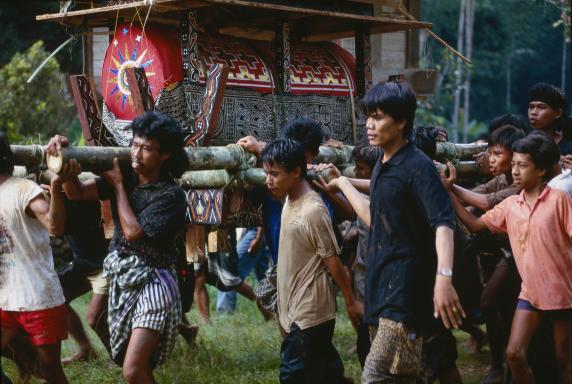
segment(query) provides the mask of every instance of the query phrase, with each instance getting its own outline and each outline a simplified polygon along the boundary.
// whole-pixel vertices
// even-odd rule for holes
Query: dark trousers
[[[344,377],[344,369],[343,364],[337,351],[332,343],[332,339],[335,326],[335,320],[331,320],[324,323],[302,330],[294,322],[291,326],[290,331],[281,344],[280,363],[280,383],[285,384],[332,384],[343,383]]]
[[[363,322],[361,322],[359,326],[357,331],[356,350],[361,367],[363,370],[365,363],[365,361],[370,350],[371,344],[369,330],[369,325]]]

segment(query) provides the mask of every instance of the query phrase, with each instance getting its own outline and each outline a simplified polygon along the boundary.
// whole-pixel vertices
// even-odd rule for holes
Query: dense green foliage
[[[23,53],[16,53],[9,63],[0,68],[0,130],[7,131],[12,142],[26,141],[43,142],[51,135],[55,133],[69,133],[75,114],[68,96],[65,95],[65,89],[64,76],[56,59],[51,58],[30,84],[26,81],[34,71],[48,56],[42,41],[38,41]]]
[[[27,0],[23,1],[9,0],[2,0],[0,7],[0,24],[2,28],[0,35],[0,67],[8,63],[17,52],[24,52],[38,40],[44,41],[46,50],[50,52],[55,49],[75,32],[73,29],[51,22],[37,22],[35,16],[50,13],[58,13],[60,1],[52,0]],[[57,58],[63,71],[67,73],[74,73],[81,70],[81,47],[78,43],[75,47],[69,46],[58,54]]]
[[[471,89],[470,119],[485,123],[494,117],[504,113],[517,113],[526,114],[528,88],[536,82],[543,81],[560,86],[562,77],[563,25],[558,22],[561,18],[561,10],[550,1],[530,0],[478,0],[476,4],[474,28],[472,65],[461,64],[459,69],[465,73],[471,72]],[[449,126],[453,109],[454,71],[459,68],[450,54],[446,52],[442,46],[430,39],[422,62],[426,67],[438,69],[442,75],[442,82],[437,94],[425,102],[421,111],[421,120],[426,122],[436,116],[441,118],[441,125]],[[459,8],[460,0],[422,0],[422,20],[433,22],[433,31],[452,45],[456,46],[458,30]],[[566,92],[572,94],[570,62],[570,44],[568,44],[568,56],[566,69]],[[572,98],[568,97],[569,107]]]

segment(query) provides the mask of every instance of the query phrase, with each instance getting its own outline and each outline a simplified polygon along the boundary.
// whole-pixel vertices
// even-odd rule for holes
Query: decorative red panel
[[[340,47],[332,43],[333,44],[291,44],[290,70],[291,82],[291,94],[318,94],[338,96],[349,96],[350,89],[355,91],[353,75],[354,69],[351,67],[355,65],[352,56]]]
[[[138,25],[123,24],[118,26],[115,34],[107,50],[103,65],[102,78],[102,89],[104,100],[108,108],[118,119],[131,120],[136,116],[132,106],[131,94],[125,71],[129,67],[140,67],[144,69],[147,77],[153,98],[155,98],[164,87],[183,79],[182,59],[178,32],[173,29],[162,27],[146,27],[144,33]]]
[[[253,48],[254,42],[238,39],[200,34],[198,40],[198,45],[203,67],[201,68],[199,80],[200,84],[205,84],[207,75],[212,65],[216,63],[225,64],[229,67],[228,80],[226,85],[229,87],[233,86],[254,89],[262,93],[268,93],[272,92],[273,84],[272,76],[270,71],[262,57]]]

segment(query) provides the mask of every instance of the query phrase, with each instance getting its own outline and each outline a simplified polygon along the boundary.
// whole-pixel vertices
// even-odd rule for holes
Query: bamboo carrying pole
[[[61,170],[62,165],[66,163],[69,159],[75,159],[81,164],[82,170],[97,172],[108,170],[112,168],[113,158],[118,158],[119,162],[125,164],[131,164],[131,155],[130,148],[126,147],[69,147],[63,148],[58,155],[47,155],[46,162],[49,169],[57,173]],[[243,164],[254,163],[255,159],[253,155],[247,152],[241,147],[235,144],[232,144],[225,147],[189,147],[185,148],[189,162],[188,170],[198,170],[219,169],[234,170],[240,168]]]
[[[222,188],[251,188],[264,185],[266,176],[262,169],[254,167],[255,159],[253,155],[247,152],[240,146],[234,144],[224,147],[190,147],[185,149],[189,160],[189,170],[183,174],[179,182],[184,189]],[[39,182],[48,183],[51,177],[48,171],[58,172],[61,168],[62,164],[73,158],[80,163],[83,171],[89,171],[98,172],[112,168],[113,157],[117,157],[122,163],[128,165],[131,161],[130,149],[123,147],[69,147],[63,149],[57,157],[48,155],[46,161],[49,171],[42,170],[44,163],[44,149],[38,145],[11,145],[16,164],[25,166],[16,168],[16,174],[23,177],[35,172]],[[471,159],[477,154],[486,149],[486,145],[469,144],[437,143],[437,157],[442,161],[452,161],[455,166],[460,177],[471,178],[477,176],[480,170],[474,161],[462,161]],[[332,163],[345,170],[347,175],[352,176],[351,163],[351,156],[352,146],[344,146],[340,149],[331,147],[322,146],[316,161],[320,163]],[[81,177],[86,180],[95,176],[88,172],[82,172]],[[308,172],[311,178],[316,177],[312,172]],[[443,169],[444,165],[437,165],[439,170]],[[321,175],[327,180],[328,174]]]
[[[223,188],[251,190],[255,188],[264,186],[266,182],[266,175],[263,169],[259,168],[250,168],[232,174],[223,169],[211,170],[189,171],[185,172],[178,181],[181,187],[186,190],[197,189]],[[49,170],[45,170],[37,172],[28,172],[26,168],[22,166],[15,166],[13,176],[32,179],[38,183],[49,184],[51,179],[56,174]],[[454,165],[459,176],[465,179],[475,178],[479,176],[480,170],[477,164],[473,161],[461,161]],[[308,177],[312,180],[318,180],[318,176],[322,176],[326,181],[330,180],[329,170],[325,170],[319,174],[313,171],[308,171]],[[345,168],[342,172],[344,176],[356,178],[353,165]],[[97,176],[90,172],[82,172],[79,176],[80,181],[86,181],[94,178]],[[445,164],[436,164],[438,171],[442,172],[446,170]]]
[[[41,145],[11,145],[12,150],[16,164],[31,167],[41,167],[46,160],[48,168],[54,171],[60,171],[62,163],[71,158],[77,159],[82,166],[82,170],[91,171],[99,171],[111,169],[113,158],[117,157],[122,163],[129,164],[131,160],[129,147],[72,147],[64,148],[59,156],[48,156],[44,159],[45,151]],[[225,169],[229,171],[234,171],[241,168],[250,168],[244,164],[255,164],[255,158],[238,145],[233,144],[223,147],[187,147],[186,150],[189,161],[189,170]],[[472,160],[475,155],[486,150],[487,144],[458,144],[447,142],[437,144],[436,158],[444,160]],[[321,146],[315,163],[332,163],[339,166],[343,166],[352,163],[351,154],[353,146],[344,146],[340,148]]]

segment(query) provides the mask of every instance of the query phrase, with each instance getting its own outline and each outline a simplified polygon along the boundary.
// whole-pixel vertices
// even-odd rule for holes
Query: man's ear
[[[160,152],[160,160],[163,162],[170,158],[172,153],[170,152],[163,152],[165,153]]]
[[[558,119],[562,116],[564,112],[562,108],[558,108],[555,112],[556,112],[556,119]]]
[[[546,173],[547,175],[547,171],[546,169],[538,168],[539,173],[538,171],[539,176],[541,176],[542,180],[544,180]]]
[[[291,172],[294,173],[295,177],[297,178],[301,178],[302,171],[300,166],[298,166]]]
[[[395,122],[398,124],[398,128],[401,132],[402,133],[404,132],[405,128],[407,125],[407,119],[402,119],[398,121]]]

